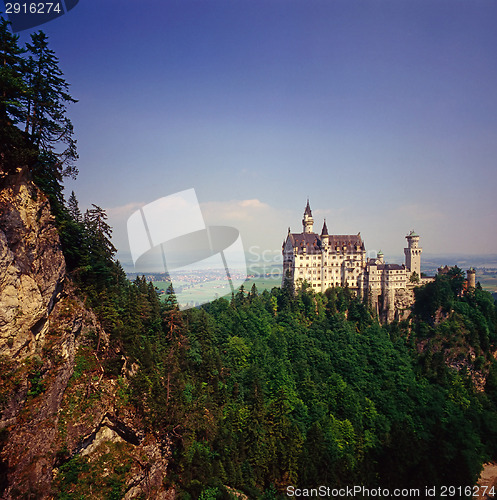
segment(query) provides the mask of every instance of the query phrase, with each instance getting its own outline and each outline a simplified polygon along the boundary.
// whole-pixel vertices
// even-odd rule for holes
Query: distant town
[[[422,265],[422,271],[429,275],[435,274],[440,266],[446,264],[450,266],[456,265],[463,269],[470,265],[476,269],[476,281],[480,283],[483,289],[497,294],[497,256],[455,256],[451,255],[441,256],[428,255]],[[166,288],[172,281],[177,291],[209,283],[225,281],[225,269],[212,269],[210,270],[198,270],[187,273],[176,272],[166,273],[127,273],[128,279],[132,281],[138,276],[144,276],[147,280],[155,283],[161,290]],[[268,269],[260,268],[254,272],[248,261],[248,267],[251,271],[246,280],[245,289],[250,288],[255,281],[258,290],[269,289],[275,286],[280,286],[282,278],[282,266],[273,264]],[[240,271],[233,276],[240,279],[244,274]],[[275,271],[279,266],[279,272]],[[394,258],[390,259],[395,262]]]
[[[162,283],[169,283],[174,282],[175,289],[179,291],[185,289],[207,283],[218,281],[224,283],[226,280],[226,269],[210,269],[208,270],[192,270],[187,273],[183,272],[159,273],[127,273],[128,280],[132,280],[139,276],[144,276],[148,281]],[[231,276],[236,279],[243,279],[246,275],[247,279],[258,278],[262,276],[251,274],[253,275],[248,275],[241,271],[235,271]],[[269,277],[271,275],[267,274],[263,276]],[[281,280],[279,273],[277,277]]]

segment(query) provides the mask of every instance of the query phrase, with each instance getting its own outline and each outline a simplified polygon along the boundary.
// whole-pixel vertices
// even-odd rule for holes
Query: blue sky
[[[497,184],[497,2],[474,0],[225,0],[179,1],[81,0],[71,12],[43,26],[78,103],[70,108],[80,155],[78,180],[66,182],[68,190],[74,189],[83,208],[95,203],[108,210],[121,260],[127,262],[126,218],[139,206],[184,189],[195,188],[207,223],[239,227],[246,247],[279,252],[288,227],[297,232],[308,196],[319,231],[325,216],[330,233],[356,233],[360,231],[368,249],[381,249],[389,256],[402,256],[406,233],[412,228],[421,234],[421,246],[429,253],[497,253],[497,213],[495,199]]]

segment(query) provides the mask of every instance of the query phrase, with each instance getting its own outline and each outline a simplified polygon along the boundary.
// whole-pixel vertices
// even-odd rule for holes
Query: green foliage
[[[73,373],[73,378],[76,379],[80,378],[85,372],[89,371],[93,368],[95,364],[95,360],[92,354],[88,349],[83,347],[79,349],[75,357],[75,365]]]
[[[420,278],[417,272],[415,271],[413,271],[410,277],[410,282],[413,283],[418,283],[420,282]]]
[[[55,477],[54,490],[58,499],[69,500],[97,498],[108,500],[118,500],[124,497],[126,489],[125,480],[126,474],[131,470],[133,459],[127,455],[129,445],[124,443],[108,443],[102,445],[99,449],[96,458],[92,458],[76,455],[65,461],[59,468]]]
[[[434,485],[448,480],[446,471],[458,470],[450,479],[455,484],[474,481],[486,455],[485,434],[478,433],[482,425],[480,399],[467,379],[440,365],[445,377],[426,378],[418,369],[416,355],[405,341],[405,326],[398,326],[395,335],[375,322],[365,306],[346,289],[331,289],[323,296],[305,288],[294,295],[278,289],[260,295],[237,293],[229,306],[222,300],[206,305],[204,311],[192,310],[182,314],[189,326],[185,334],[189,338],[186,363],[180,377],[185,383],[181,398],[175,399],[176,413],[187,417],[176,430],[180,435],[173,469],[181,470],[182,483],[193,499],[214,490],[200,488],[214,477],[253,496],[268,494],[274,486],[282,492],[288,484],[382,484],[419,485],[422,477],[428,477]],[[457,284],[448,295],[454,305],[457,301]],[[449,432],[457,427],[457,438]],[[210,421],[209,432],[205,426],[206,420]],[[461,311],[466,319],[470,311]]]
[[[2,83],[2,91],[0,95],[0,116],[2,120],[9,120],[14,124],[20,122],[22,114],[21,111],[23,95],[26,90],[22,76],[22,55],[26,52],[18,44],[18,36],[12,34],[9,28],[9,23],[6,19],[0,18],[0,47],[2,63],[0,67],[0,80]]]
[[[75,456],[60,467],[59,472],[61,482],[64,486],[68,486],[74,484],[78,481],[79,474],[83,472],[88,472],[89,466],[87,458],[79,456]]]
[[[63,74],[58,65],[58,59],[55,54],[48,46],[48,40],[45,34],[41,31],[31,34],[31,43],[26,44],[29,56],[23,65],[23,73],[27,88],[25,110],[25,130],[33,144],[43,153],[51,153],[55,159],[51,163],[54,168],[53,177],[66,175],[75,176],[77,172],[74,166],[74,162],[77,158],[75,142],[72,137],[73,129],[71,122],[66,115],[66,103],[72,103],[76,102],[68,93],[69,84],[62,78]],[[64,145],[63,151],[56,153],[54,147]]]
[[[0,179],[10,172],[15,172],[17,167],[34,162],[37,153],[30,145],[27,137],[17,126],[23,119],[24,112],[23,101],[27,88],[23,78],[23,56],[26,50],[18,46],[18,36],[11,33],[8,20],[0,17],[0,56],[1,60],[0,69],[0,138]]]
[[[106,259],[111,260],[116,250],[111,241],[112,229],[107,223],[107,215],[103,209],[96,205],[92,204],[93,208],[86,211],[84,218],[84,224],[90,244],[88,245],[88,249],[91,259]],[[77,218],[77,211],[75,215]]]
[[[181,498],[230,498],[223,484],[242,491],[251,498],[273,498],[289,485],[327,484],[414,487],[426,484],[474,484],[483,461],[494,457],[497,441],[497,371],[488,350],[496,335],[495,303],[481,289],[463,295],[458,274],[438,279],[430,286],[419,289],[411,327],[406,323],[384,326],[379,325],[366,306],[347,289],[334,288],[318,294],[305,287],[296,293],[284,288],[258,294],[256,290],[238,292],[230,302],[220,299],[199,309],[180,312],[172,289],[161,303],[153,286],[144,277],[128,282],[102,241],[111,234],[101,225],[98,239],[79,219],[74,196],[70,222],[80,229],[84,241],[100,242],[102,250],[80,256],[72,274],[111,335],[111,341],[139,368],[127,385],[120,379],[119,405],[133,405],[156,436],[172,441],[174,453],[169,466],[170,480],[180,491]],[[490,371],[485,393],[476,393],[468,374],[447,367],[449,359],[468,359],[467,347],[474,349],[475,368]],[[91,359],[82,351],[77,358],[75,375],[85,372]],[[122,475],[115,470],[115,488],[107,484],[108,491],[121,495]],[[118,377],[118,369],[111,371],[111,357],[106,372]],[[419,350],[416,342],[429,347]]]
[[[43,367],[43,363],[40,357],[36,355],[26,360],[25,363],[27,371],[28,390],[27,397],[33,398],[43,393],[46,389],[46,385],[43,379],[44,372]]]
[[[1,17],[0,22],[0,53],[2,61],[0,68],[0,128],[5,139],[0,150],[0,163],[3,173],[15,172],[17,168],[28,166],[39,180],[48,175],[53,182],[60,183],[63,176],[75,176],[77,172],[74,163],[77,157],[72,125],[66,114],[66,104],[75,102],[68,92],[68,84],[64,79],[54,52],[49,48],[46,35],[42,31],[31,34],[31,40],[24,49],[18,46],[18,37],[10,34],[8,21]],[[44,161],[38,161],[42,156]]]
[[[42,379],[43,375],[41,371],[37,370],[30,373],[28,379],[30,386],[28,392],[28,397],[35,397],[43,393],[46,389],[45,385]]]

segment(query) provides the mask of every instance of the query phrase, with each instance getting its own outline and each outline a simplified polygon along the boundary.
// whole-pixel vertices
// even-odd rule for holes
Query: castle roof
[[[289,238],[293,247],[298,249],[300,253],[305,246],[307,254],[317,254],[321,253],[322,243],[319,235],[315,233],[290,233]],[[354,249],[358,246],[360,250],[365,250],[364,244],[360,235],[329,235],[329,247],[334,250],[337,246],[341,251],[344,246],[346,246],[347,250]]]
[[[324,220],[324,222],[321,234],[323,236],[328,236],[328,231],[326,223],[326,220]]]
[[[374,266],[379,270],[385,270],[389,271],[398,270],[403,270],[405,269],[405,265],[394,264],[380,263],[380,260],[373,258],[369,258],[366,263],[367,267]]]
[[[310,217],[312,217],[312,214],[311,209],[309,204],[309,200],[307,198],[307,204],[304,212],[304,216],[306,215]]]
[[[392,270],[404,270],[405,268],[405,266],[404,265],[394,264],[381,264],[376,267],[379,269],[381,269],[389,271]]]

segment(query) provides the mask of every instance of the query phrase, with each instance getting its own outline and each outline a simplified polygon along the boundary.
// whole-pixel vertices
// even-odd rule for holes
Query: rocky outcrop
[[[404,288],[395,290],[394,309],[394,320],[402,321],[408,318],[411,312],[411,308],[415,301],[414,290],[411,286],[410,288]]]
[[[0,196],[0,498],[5,500],[17,498],[56,498],[60,492],[73,492],[80,498],[108,498],[111,493],[126,498],[174,498],[174,491],[166,488],[164,483],[171,446],[144,430],[144,426],[129,400],[129,363],[111,342],[93,313],[76,294],[70,279],[65,274],[65,264],[56,227],[47,198],[27,179],[19,175],[2,180]],[[105,368],[110,359],[114,361],[112,371]],[[122,360],[116,369],[115,360]]]
[[[408,319],[411,312],[411,308],[414,303],[414,291],[413,287],[392,289],[382,295],[377,295],[372,297],[371,302],[373,308],[378,314],[379,319],[383,323],[390,323],[394,321],[402,321]]]
[[[22,179],[22,173],[4,182],[0,195],[0,355],[6,355],[18,359],[35,353],[37,343],[43,342],[43,338],[48,329],[48,317],[61,290],[65,272],[65,263],[60,247],[59,239],[47,198],[32,184]]]

